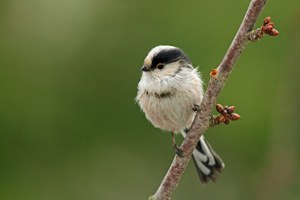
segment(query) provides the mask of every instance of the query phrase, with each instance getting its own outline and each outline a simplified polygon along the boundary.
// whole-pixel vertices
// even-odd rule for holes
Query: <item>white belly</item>
[[[179,132],[190,126],[196,113],[192,110],[195,103],[195,99],[189,98],[188,95],[179,94],[175,92],[169,97],[158,97],[154,95],[146,95],[146,94],[141,97],[140,105],[145,113],[148,120],[156,127],[167,131],[174,132]]]

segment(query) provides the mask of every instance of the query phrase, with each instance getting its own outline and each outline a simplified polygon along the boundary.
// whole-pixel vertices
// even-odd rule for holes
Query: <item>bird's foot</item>
[[[172,146],[177,156],[180,156],[178,157],[183,158],[184,157],[184,153],[182,149],[181,148],[177,146],[175,139],[175,135],[172,131]]]

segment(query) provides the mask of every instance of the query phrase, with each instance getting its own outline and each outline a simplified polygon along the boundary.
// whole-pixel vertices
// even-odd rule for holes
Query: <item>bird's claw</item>
[[[180,157],[181,158],[183,158],[185,155],[182,149],[175,144],[174,147],[174,148],[176,155]]]
[[[194,107],[191,109],[195,112],[198,112],[200,110],[200,106],[195,104],[194,103]]]

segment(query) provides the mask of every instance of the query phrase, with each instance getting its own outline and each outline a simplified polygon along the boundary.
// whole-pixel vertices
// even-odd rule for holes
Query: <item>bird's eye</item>
[[[164,65],[163,63],[158,63],[157,66],[158,69],[163,69]]]

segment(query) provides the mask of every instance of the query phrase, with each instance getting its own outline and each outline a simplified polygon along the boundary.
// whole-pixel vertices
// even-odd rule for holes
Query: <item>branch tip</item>
[[[263,38],[265,34],[269,35],[270,36],[275,36],[279,35],[279,31],[273,27],[275,27],[275,26],[274,22],[271,21],[271,17],[269,16],[265,18],[261,27],[262,28],[259,28],[248,33],[248,39],[253,42],[257,41],[262,38]]]

